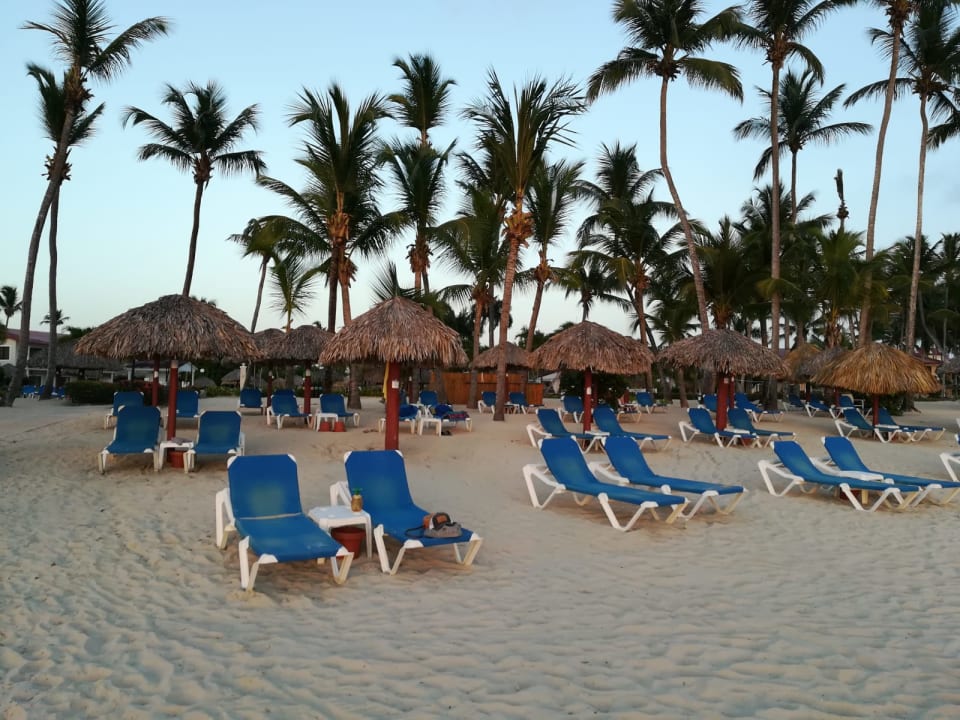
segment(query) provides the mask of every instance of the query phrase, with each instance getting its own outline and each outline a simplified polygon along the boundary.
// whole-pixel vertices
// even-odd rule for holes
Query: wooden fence
[[[445,372],[443,376],[446,395],[448,403],[456,405],[466,405],[468,400],[470,384],[470,372]],[[528,382],[526,388],[526,398],[528,403],[535,404],[543,404],[543,383]],[[478,397],[480,392],[489,391],[494,392],[496,388],[496,373],[478,373]],[[522,381],[523,375],[514,373],[507,373],[507,393],[522,390]]]

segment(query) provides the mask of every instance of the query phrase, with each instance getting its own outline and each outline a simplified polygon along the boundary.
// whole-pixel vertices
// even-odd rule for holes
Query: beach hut
[[[277,360],[306,365],[303,382],[304,394],[304,413],[310,413],[312,389],[311,384],[311,367],[317,363],[320,355],[335,335],[315,325],[303,325],[284,334],[274,351],[272,357]]]
[[[75,349],[78,354],[119,359],[150,358],[155,362],[155,384],[160,361],[170,361],[167,433],[168,441],[176,434],[176,398],[178,358],[239,360],[259,358],[259,350],[251,334],[241,325],[212,304],[181,295],[166,295],[157,300],[129,310],[105,322],[78,340]]]
[[[385,449],[399,449],[399,415],[400,365],[404,363],[433,364],[444,366],[467,365],[459,334],[414,302],[397,296],[382,302],[370,310],[356,317],[333,337],[319,357],[321,363],[376,361],[387,363],[387,387],[385,435]]]
[[[542,369],[555,370],[571,369],[584,372],[584,411],[582,417],[584,433],[591,429],[593,397],[592,372],[602,372],[625,375],[643,373],[650,369],[654,358],[652,352],[637,340],[623,335],[596,323],[584,321],[556,334],[532,353],[534,366]]]
[[[777,354],[737,332],[726,329],[708,329],[699,335],[676,341],[659,353],[659,360],[676,367],[699,367],[717,374],[717,427],[721,430],[726,427],[727,411],[732,395],[729,388],[731,377],[739,374],[785,376],[788,370]]]
[[[497,345],[478,354],[470,363],[470,367],[476,369],[494,369],[498,367],[501,355],[506,354],[506,367],[511,368],[534,368],[532,354],[513,343],[508,342],[504,345]]]

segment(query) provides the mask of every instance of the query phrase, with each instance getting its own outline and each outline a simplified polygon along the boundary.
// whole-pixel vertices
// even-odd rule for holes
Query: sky
[[[94,326],[130,308],[182,290],[192,219],[193,179],[161,160],[137,161],[137,148],[150,140],[143,128],[121,126],[122,109],[133,105],[165,120],[171,117],[160,101],[165,84],[220,82],[226,93],[230,118],[252,103],[260,106],[260,132],[248,135],[238,148],[262,150],[270,175],[299,189],[304,179],[294,161],[304,138],[302,129],[287,125],[287,110],[303,87],[322,92],[335,80],[355,106],[368,95],[402,90],[394,58],[429,52],[453,81],[453,114],[431,136],[438,148],[456,140],[458,150],[471,151],[475,132],[457,111],[483,97],[488,70],[494,70],[508,89],[539,75],[551,81],[564,77],[581,83],[629,42],[611,17],[612,2],[563,0],[489,1],[423,0],[330,3],[313,0],[143,0],[106,2],[118,31],[143,18],[162,14],[173,22],[172,33],[134,51],[131,65],[110,84],[92,83],[93,103],[107,103],[95,136],[71,153],[72,173],[60,196],[58,301],[69,326]],[[756,87],[769,88],[770,70],[757,51],[720,46],[703,54],[735,64],[744,86],[744,103],[718,93],[689,87],[682,78],[670,86],[668,111],[669,162],[687,212],[714,229],[725,213],[735,217],[756,186],[752,171],[765,144],[734,139],[732,129],[740,121],[765,114]],[[52,148],[39,123],[36,83],[24,70],[29,61],[61,71],[46,33],[19,29],[27,21],[50,22],[55,5],[51,0],[3,0],[0,9],[1,156],[6,167],[2,203],[5,228],[0,255],[0,285],[23,286],[29,240],[46,184],[42,164]],[[279,199],[250,178],[214,176],[204,196],[192,295],[208,299],[249,328],[255,302],[260,262],[243,258],[239,246],[226,240],[254,217],[288,210]],[[601,98],[571,124],[575,145],[555,149],[550,159],[585,160],[591,180],[601,144],[636,144],[642,169],[658,167],[658,79],[641,79]],[[912,95],[895,104],[887,140],[877,226],[877,247],[882,248],[914,232],[920,126],[917,100]],[[849,229],[865,231],[876,144],[876,132],[831,146],[804,148],[799,158],[799,191],[816,194],[816,214],[836,212],[835,174],[843,169]],[[823,61],[828,89],[844,83],[848,92],[886,77],[888,65],[867,39],[867,27],[884,27],[884,15],[872,6],[839,10],[804,41]],[[955,171],[958,148],[953,142],[928,155],[923,233],[933,239],[956,230],[960,177]],[[546,332],[581,315],[575,298],[553,289],[546,296],[538,327]],[[38,261],[32,327],[37,330],[48,309],[48,254],[45,234]],[[373,304],[368,289],[380,263],[359,261],[360,269],[350,296],[355,317]],[[879,126],[881,102],[865,101],[850,109],[836,108],[832,121],[860,121]],[[558,264],[575,245],[575,230],[587,211],[580,208],[550,257]],[[511,337],[529,322],[533,292],[516,293]],[[597,306],[589,318],[628,333],[630,320],[618,310]],[[326,289],[318,284],[315,299],[294,324],[326,320]],[[409,238],[399,238],[390,250],[404,286],[414,284],[405,253]],[[257,328],[282,327],[283,318],[266,293]],[[387,120],[381,127],[382,138],[410,137],[410,132]],[[433,288],[466,280],[434,270],[430,273]],[[455,216],[459,198],[451,191],[440,220]],[[385,194],[380,210],[393,209],[395,197]],[[726,6],[707,0],[704,5],[710,15]],[[533,250],[521,256],[524,268],[534,264]],[[655,196],[670,200],[662,182]]]

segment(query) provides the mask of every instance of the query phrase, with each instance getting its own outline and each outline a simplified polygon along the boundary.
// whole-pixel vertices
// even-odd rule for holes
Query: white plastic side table
[[[339,505],[321,506],[312,508],[307,514],[321,528],[328,531],[333,528],[345,526],[363,526],[366,534],[366,557],[372,557],[372,526],[370,516],[366,511],[353,512],[349,506]]]
[[[326,421],[330,422],[332,431],[335,424],[339,419],[339,416],[335,413],[331,413],[317,412],[315,415],[315,430],[319,432],[321,422]]]
[[[157,470],[162,470],[164,465],[166,451],[169,449],[185,451],[194,447],[194,442],[179,438],[172,438],[174,439],[164,441],[160,443],[156,459],[155,466]],[[186,457],[183,462],[186,463]]]
[[[437,417],[421,415],[418,420],[417,430],[419,435],[423,435],[424,427],[428,425],[435,426],[437,436],[442,435],[442,419]]]

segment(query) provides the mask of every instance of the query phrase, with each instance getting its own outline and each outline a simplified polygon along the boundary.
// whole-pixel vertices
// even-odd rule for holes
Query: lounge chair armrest
[[[769,493],[775,496],[783,496],[796,485],[800,485],[804,482],[802,478],[789,472],[782,464],[760,459],[758,462],[758,467]],[[790,481],[782,490],[777,490],[774,485],[771,475],[774,475]]]
[[[607,461],[593,461],[588,463],[588,467],[593,474],[599,478],[622,485],[629,485],[629,481],[614,470],[612,464]]]
[[[684,444],[701,432],[692,425],[684,421],[679,421],[678,423]],[[689,438],[687,433],[689,430]]]
[[[348,482],[344,480],[331,484],[329,489],[331,506],[342,505],[349,506],[351,501]]]
[[[952,452],[942,452],[939,457],[950,477],[953,482],[960,482],[956,467],[960,467],[960,454]]]
[[[857,427],[840,419],[834,419],[834,423],[840,436],[845,437],[849,437],[852,433],[858,429]]]
[[[532,423],[526,426],[526,431],[531,444],[534,448],[538,447],[538,440],[552,436],[541,428],[540,424]]]
[[[557,495],[565,492],[565,486],[559,483],[553,476],[545,464],[528,464],[523,466],[522,472],[532,505],[538,509],[543,509]],[[534,480],[538,480],[552,490],[544,500],[540,500],[535,487]]]

